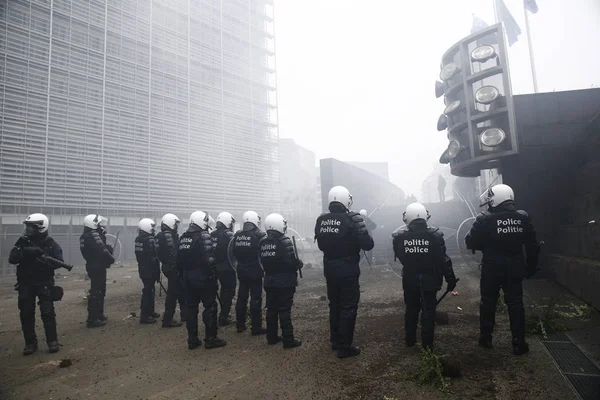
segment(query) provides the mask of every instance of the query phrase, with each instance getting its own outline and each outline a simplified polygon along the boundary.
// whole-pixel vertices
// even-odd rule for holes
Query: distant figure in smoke
[[[267,327],[267,344],[274,345],[281,341],[285,349],[297,347],[302,344],[300,340],[294,336],[291,314],[291,308],[293,304],[293,299],[297,284],[297,273],[303,266],[303,262],[296,257],[294,244],[286,234],[287,228],[287,221],[279,214],[269,214],[265,220],[265,227],[268,236],[260,242],[259,256],[265,272],[264,287],[266,294],[267,313],[266,317]],[[282,337],[278,337],[279,325],[281,326]]]
[[[439,175],[438,182],[438,190],[439,194],[440,202],[444,202],[445,200],[445,195],[446,181],[442,175]]]
[[[210,217],[206,212],[196,211],[191,214],[189,228],[180,238],[177,263],[179,270],[183,272],[185,287],[187,311],[186,325],[188,333],[188,348],[192,350],[200,346],[201,342],[198,335],[198,322],[199,304],[203,303],[204,309],[202,316],[205,327],[205,349],[211,349],[226,346],[226,341],[217,337],[217,294],[218,286],[213,241],[208,229]]]
[[[35,301],[37,296],[41,317],[43,322],[49,353],[55,353],[59,351],[59,345],[57,341],[56,318],[53,302],[53,293],[56,289],[54,281],[54,268],[40,257],[45,254],[62,261],[63,259],[61,247],[48,235],[49,219],[43,214],[36,213],[28,216],[24,222],[25,228],[25,233],[15,244],[9,255],[9,263],[17,265],[17,277],[18,305],[20,312],[21,325],[25,341],[24,355],[30,355],[36,352],[38,348],[38,343],[35,331]]]
[[[89,214],[84,219],[84,231],[80,238],[80,250],[84,259],[86,260],[86,271],[90,279],[91,285],[90,292],[88,298],[88,311],[87,328],[99,327],[105,325],[108,318],[104,315],[104,301],[106,293],[106,282],[107,270],[115,261],[113,254],[114,250],[112,246],[106,244],[106,229],[105,225],[108,219],[96,214]]]
[[[247,329],[246,320],[248,299],[250,298],[251,330],[251,335],[263,335],[267,333],[267,329],[262,324],[262,303],[263,281],[264,272],[259,262],[259,242],[268,236],[264,231],[260,230],[261,218],[255,211],[247,211],[242,215],[243,229],[237,232],[232,239],[233,243],[233,255],[238,262],[237,269],[239,284],[236,308],[237,332],[242,333]]]
[[[135,253],[138,265],[138,271],[143,284],[141,304],[140,324],[151,324],[156,323],[156,319],[161,315],[155,312],[155,284],[160,280],[160,265],[157,252],[157,247],[155,239],[155,223],[152,219],[146,218],[142,218],[138,225],[138,235],[135,240]]]
[[[403,220],[406,225],[406,230],[396,232],[392,235],[395,258],[398,258],[403,266],[402,275],[402,282],[406,307],[405,318],[405,344],[410,347],[416,345],[416,336],[419,314],[421,312],[421,330],[422,348],[433,349],[437,294],[442,286],[442,278],[444,277],[447,283],[447,292],[455,289],[457,281],[452,266],[452,261],[447,255],[443,235],[437,228],[429,227],[427,223],[430,214],[422,204],[413,203],[408,205],[403,215]]]
[[[228,256],[228,247],[234,235],[233,230],[235,224],[235,220],[232,214],[228,212],[222,212],[217,216],[216,225],[216,229],[211,232],[212,239],[215,249],[214,253],[219,282],[221,287],[220,290],[221,307],[219,319],[219,326],[227,326],[235,322],[230,317],[231,307],[237,284],[236,272],[230,262]]]
[[[161,232],[156,235],[158,247],[158,252],[159,258],[162,264],[162,271],[168,281],[167,295],[165,302],[165,309],[162,322],[162,327],[167,328],[176,327],[180,327],[186,319],[186,312],[185,293],[182,280],[182,274],[177,268],[177,259],[179,244],[179,238],[178,229],[180,222],[179,218],[172,213],[168,213],[163,216],[161,223]],[[181,323],[173,319],[175,313],[177,302],[179,302],[180,309]]]
[[[488,207],[476,219],[465,239],[467,249],[483,251],[483,255],[480,288],[481,292],[480,313],[480,330],[479,345],[485,348],[492,348],[492,335],[495,323],[495,313],[500,289],[502,289],[508,310],[512,335],[513,354],[520,355],[529,352],[529,347],[525,339],[525,318],[522,281],[524,277],[530,278],[536,273],[540,248],[536,238],[535,229],[527,212],[515,209],[513,189],[506,185],[498,184],[487,190],[481,197],[480,207]]]
[[[358,213],[350,211],[353,202],[352,197],[348,189],[342,186],[335,186],[328,193],[329,207],[329,213],[324,213],[317,219],[315,227],[315,236],[319,248],[323,253],[324,274],[326,279],[330,313],[330,338],[332,349],[337,351],[337,357],[342,358],[352,357],[360,354],[360,348],[353,346],[353,341],[358,305],[360,297],[360,271],[359,264],[361,251],[368,251],[374,248],[374,242],[366,227],[362,216]]]

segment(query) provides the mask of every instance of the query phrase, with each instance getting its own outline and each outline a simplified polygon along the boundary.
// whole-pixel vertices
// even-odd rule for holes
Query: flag
[[[499,21],[503,23],[505,28],[508,40],[509,46],[511,46],[518,40],[518,36],[522,33],[521,32],[520,28],[508,9],[505,4],[503,0],[497,0],[497,13]]]
[[[524,0],[524,7],[533,14],[536,14],[538,11],[538,7],[536,1],[537,0]]]

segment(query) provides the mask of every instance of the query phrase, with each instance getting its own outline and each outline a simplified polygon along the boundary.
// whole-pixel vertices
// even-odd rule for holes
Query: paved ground
[[[355,342],[364,349],[360,357],[339,361],[330,349],[328,339],[328,311],[322,269],[306,270],[297,293],[293,311],[296,334],[304,340],[303,346],[287,351],[278,346],[267,346],[265,338],[236,333],[234,326],[222,329],[220,335],[228,341],[226,348],[207,351],[203,348],[187,351],[185,328],[168,329],[140,324],[138,319],[129,317],[131,312],[139,313],[141,283],[133,266],[110,268],[108,275],[106,312],[110,319],[105,328],[90,330],[85,327],[86,307],[83,298],[90,283],[83,280],[84,272],[79,268],[66,278],[57,279],[65,289],[65,299],[56,305],[60,340],[63,346],[58,354],[46,354],[42,325],[38,315],[38,334],[42,347],[37,354],[26,358],[21,355],[23,344],[12,277],[0,281],[0,399],[193,399],[204,398],[229,399],[379,399],[386,398],[441,399],[447,396],[435,389],[398,378],[415,370],[421,354],[415,349],[403,347],[403,304],[400,278],[389,267],[379,266],[375,270],[365,269],[361,278],[362,290]],[[510,354],[510,335],[505,314],[499,316],[495,350],[487,351],[476,347],[478,328],[478,271],[455,260],[456,273],[461,279],[456,297],[448,296],[438,310],[449,312],[450,324],[437,328],[437,343],[443,351],[458,358],[462,364],[463,377],[452,381],[450,397],[458,399],[570,399],[574,396],[537,340],[530,338],[532,352],[518,359]],[[57,364],[63,358],[70,358],[74,365],[60,369]],[[157,299],[157,311],[163,308],[164,296]]]

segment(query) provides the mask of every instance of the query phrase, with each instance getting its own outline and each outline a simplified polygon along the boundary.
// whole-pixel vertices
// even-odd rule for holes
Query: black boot
[[[197,336],[195,337],[189,337],[188,340],[188,349],[191,350],[198,348],[202,343],[202,342]]]
[[[267,342],[270,345],[274,345],[278,343],[282,342],[283,338],[280,336],[278,336],[274,339],[268,339]]]
[[[59,350],[59,345],[57,341],[52,341],[47,343],[49,353],[57,353]]]
[[[361,352],[360,348],[353,346],[351,346],[347,348],[339,348],[337,351],[337,357],[340,358],[347,358],[351,357],[358,356]]]
[[[153,317],[149,316],[150,317],[141,317],[140,320],[140,324],[153,324],[157,322]]]
[[[205,347],[206,349],[210,349],[222,347],[226,346],[227,342],[224,340],[217,337],[213,338],[205,339]]]
[[[493,347],[492,340],[492,336],[490,335],[481,334],[479,337],[479,343],[478,341],[479,346],[480,346],[487,349],[492,349]]]
[[[529,352],[529,346],[527,342],[526,343],[524,339],[514,338],[513,339],[512,343],[513,349],[513,354],[516,355],[521,355],[525,354]]]
[[[37,341],[34,341],[34,342],[27,344],[26,345],[23,351],[23,355],[26,356],[34,354],[37,350],[38,349],[38,345]]]
[[[100,320],[101,319],[98,319],[94,321],[88,321],[87,324],[87,328],[92,328],[101,327],[105,325],[105,322]]]
[[[283,343],[283,348],[286,349],[294,348],[300,346],[301,346],[302,342],[298,338],[294,338],[292,341]]]
[[[157,313],[153,311],[153,312],[150,313],[150,316],[155,319],[161,318],[160,317],[161,314],[159,313]]]
[[[338,350],[338,346],[337,343],[332,341],[331,344],[331,348],[333,351],[337,351]]]
[[[221,327],[232,325],[232,324],[236,322],[231,318],[227,316],[221,316],[219,319],[218,325]]]
[[[177,321],[172,320],[168,322],[164,322],[163,320],[162,326],[163,328],[167,328],[180,327],[183,325],[181,322],[177,322]]]
[[[108,320],[108,316],[107,318],[104,314],[101,314],[99,318],[99,320],[106,322]]]
[[[261,326],[262,327],[256,328],[258,329],[252,328],[251,335],[254,336],[262,335],[267,334],[267,330],[266,328]],[[239,332],[239,329],[238,330]]]
[[[416,342],[416,331],[413,335],[413,333],[407,333],[405,337],[405,343],[407,347],[411,347],[415,346]]]

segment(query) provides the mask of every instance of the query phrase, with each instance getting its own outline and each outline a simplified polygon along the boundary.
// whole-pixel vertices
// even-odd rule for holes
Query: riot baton
[[[292,236],[293,245],[294,249],[295,256],[297,260],[299,260],[298,255],[296,244],[295,237],[296,236]],[[299,272],[300,278],[303,278],[303,276],[301,268],[300,267]]]
[[[374,270],[373,266],[372,266],[370,261],[365,250],[363,250],[363,251],[365,258],[367,261],[372,271],[373,270]]]
[[[445,298],[445,296],[449,293],[451,292],[447,290],[440,298],[438,301],[437,299],[436,306],[440,304],[439,303]],[[458,277],[456,280],[456,283],[458,283],[460,279]]]
[[[159,281],[158,282],[160,286],[159,295],[160,298],[162,294],[162,292],[161,294],[162,290],[164,290],[168,297],[168,292],[166,288],[165,288],[162,283],[162,279],[163,278],[159,277]]]

